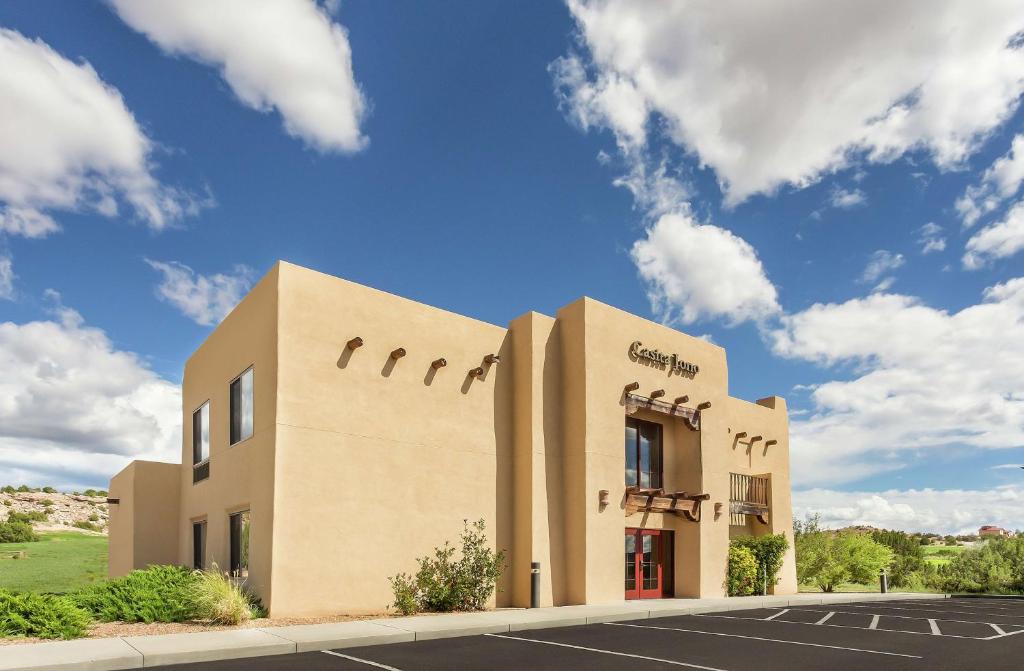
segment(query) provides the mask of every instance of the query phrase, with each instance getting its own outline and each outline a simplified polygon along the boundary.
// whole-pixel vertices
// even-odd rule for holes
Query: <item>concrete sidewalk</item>
[[[904,599],[948,599],[944,594],[869,594],[849,593],[707,599],[676,599],[629,601],[601,604],[403,617],[324,624],[228,630],[223,631],[54,642],[0,647],[0,671],[25,670],[77,670],[100,671],[143,668],[170,664],[231,659],[493,633],[745,609]]]

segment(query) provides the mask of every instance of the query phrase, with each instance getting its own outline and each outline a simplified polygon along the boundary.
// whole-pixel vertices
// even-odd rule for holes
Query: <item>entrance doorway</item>
[[[666,530],[625,528],[625,599],[663,598],[673,594],[672,572],[673,562],[674,533]]]

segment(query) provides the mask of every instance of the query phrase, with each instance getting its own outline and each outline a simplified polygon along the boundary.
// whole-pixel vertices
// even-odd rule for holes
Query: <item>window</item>
[[[243,511],[229,516],[230,540],[230,575],[234,578],[244,581],[248,575],[249,558],[250,522],[250,511]]]
[[[192,426],[193,470],[193,483],[209,478],[209,466],[210,444],[209,426],[210,412],[209,402],[206,402],[193,413]]]
[[[193,539],[193,568],[199,570],[205,569],[206,541],[206,520],[192,523]]]
[[[253,434],[253,369],[249,368],[230,384],[230,445],[250,438]]]
[[[660,488],[662,484],[662,428],[660,424],[630,417],[626,419],[625,440],[625,482],[627,486],[637,486],[643,488]]]

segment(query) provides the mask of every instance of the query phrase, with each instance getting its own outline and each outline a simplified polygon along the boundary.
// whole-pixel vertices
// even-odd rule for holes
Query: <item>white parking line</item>
[[[622,652],[575,645],[551,641],[524,638],[499,634],[483,634],[486,636],[522,642],[536,643],[617,656],[658,662],[666,664],[685,667],[707,671],[725,671],[721,669],[678,661]]]
[[[872,619],[868,629],[875,630],[879,624],[880,616],[876,614],[872,616]]]
[[[346,659],[388,671],[402,671],[401,669],[380,663],[352,656],[329,650],[322,650],[323,653]]]
[[[759,622],[764,622],[762,618],[708,614],[695,614],[690,617],[745,620]],[[931,632],[924,632],[878,628],[873,631],[892,633],[897,633],[915,635],[931,635]],[[983,637],[966,636],[960,635],[942,634],[943,637],[973,640],[989,640],[997,638],[1001,636]],[[772,624],[788,624],[797,625],[816,626],[815,623],[785,620],[775,620]],[[819,626],[849,629],[869,630],[869,627],[860,627],[826,623]],[[1024,633],[1024,629],[1007,634],[1008,636],[1018,633]]]
[[[920,659],[920,656],[884,651],[864,649],[799,641],[788,640],[720,632],[715,632],[677,628],[642,625],[614,622],[603,623],[612,626],[618,626],[690,633],[761,641],[840,650],[883,655]]]
[[[763,618],[766,621],[770,621],[790,611],[787,609],[782,609],[782,610],[770,616]]]
[[[820,609],[801,608],[800,610],[806,612],[825,613],[829,612],[861,616],[872,615],[869,613],[865,613],[858,611],[848,611],[844,610],[828,611]],[[946,622],[989,625],[991,623],[974,620],[964,620],[944,618],[933,618],[940,622]],[[884,616],[891,619],[901,619],[919,621],[929,619],[920,616],[902,615],[898,615],[886,613]],[[1015,623],[1010,624],[1004,623],[1007,626],[1023,626]]]
[[[822,625],[835,615],[835,611],[829,611],[826,615],[816,622],[814,624],[818,625]]]
[[[978,615],[979,613],[972,611],[953,610],[949,609],[923,608],[909,608],[893,606],[888,606],[880,603],[878,604],[865,605],[851,604],[845,604],[845,607],[870,609],[893,610],[898,610],[916,612],[934,612],[948,614],[955,614]],[[1001,615],[989,613],[989,616],[1007,618],[1024,619],[1024,614],[1020,615]]]
[[[929,626],[932,634],[941,636],[942,634],[940,629],[935,619],[928,619]]]
[[[1006,635],[1007,631],[1006,633],[999,625],[995,624],[989,623],[992,628],[996,631],[998,635]]]

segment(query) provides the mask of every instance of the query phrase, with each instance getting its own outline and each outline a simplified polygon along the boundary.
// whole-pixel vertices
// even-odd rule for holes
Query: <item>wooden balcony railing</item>
[[[767,524],[767,516],[770,510],[770,480],[765,477],[754,476],[730,473],[730,525],[746,526],[746,516],[751,515],[756,516],[762,523]]]

